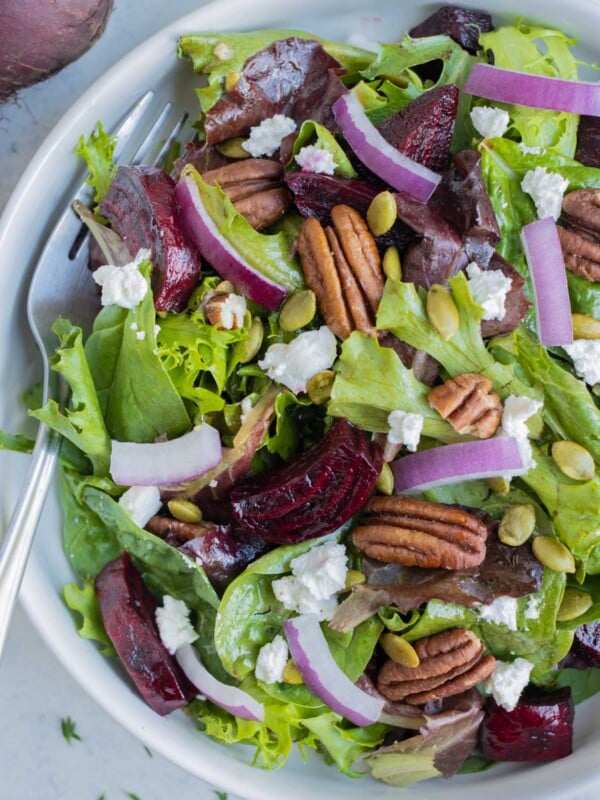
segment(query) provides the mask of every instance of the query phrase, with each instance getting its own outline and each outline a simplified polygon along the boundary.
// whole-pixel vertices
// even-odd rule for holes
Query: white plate
[[[0,223],[0,297],[10,298],[0,319],[0,428],[15,431],[28,427],[18,398],[35,377],[40,364],[26,326],[24,308],[28,277],[55,215],[77,180],[78,166],[71,153],[80,133],[90,131],[99,118],[109,127],[145,89],[155,88],[159,99],[172,98],[195,114],[197,109],[190,63],[177,63],[175,45],[178,34],[202,30],[297,27],[342,40],[357,31],[372,39],[392,41],[436,8],[439,3],[390,0],[260,0],[226,0],[204,7],[158,33],[107,72],[69,111],[46,140],[22,177]],[[225,747],[196,732],[192,723],[182,712],[165,719],[154,714],[132,691],[115,662],[100,657],[94,645],[79,638],[59,595],[62,586],[74,578],[60,543],[60,515],[55,495],[48,501],[20,596],[34,624],[65,666],[102,707],[149,746],[192,773],[227,790],[252,799],[284,796],[289,800],[351,800],[371,793],[382,799],[399,797],[399,790],[366,780],[350,781],[316,757],[306,766],[295,756],[284,769],[268,774],[249,766],[250,750],[242,746]],[[512,797],[591,798],[600,788],[598,745],[600,738],[600,702],[590,701],[578,708],[574,754],[565,760],[537,767],[504,765],[478,775],[428,783],[402,793],[402,797],[472,800]],[[598,0],[570,0],[559,5],[540,0],[525,2],[492,1],[472,4],[505,14],[512,5],[515,13],[553,24],[579,37],[593,54],[600,17]],[[26,467],[26,458],[0,452],[0,520],[7,520]]]

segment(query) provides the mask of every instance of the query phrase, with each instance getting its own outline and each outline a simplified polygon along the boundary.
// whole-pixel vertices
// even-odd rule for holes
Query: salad
[[[89,167],[95,207],[78,209],[94,238],[89,257],[99,292],[99,312],[89,337],[67,319],[56,320],[57,348],[54,365],[72,388],[68,410],[49,402],[31,414],[64,435],[60,484],[65,549],[79,580],[63,589],[66,604],[81,617],[80,634],[120,661],[146,702],[160,715],[184,708],[202,732],[226,744],[246,743],[257,767],[282,767],[296,743],[304,754],[313,749],[349,777],[367,774],[397,786],[484,769],[496,762],[565,758],[572,750],[574,705],[600,690],[600,412],[596,393],[600,382],[599,87],[578,80],[572,40],[563,32],[523,23],[497,28],[488,14],[446,5],[394,44],[336,43],[297,30],[182,35],[178,50],[199,75],[197,136],[163,169],[113,164],[114,141],[100,124],[77,148]]]

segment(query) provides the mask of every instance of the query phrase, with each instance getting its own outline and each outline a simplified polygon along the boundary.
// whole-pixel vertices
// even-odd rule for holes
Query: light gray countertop
[[[22,610],[18,609],[13,621],[0,671],[0,800],[125,800],[136,797],[140,800],[209,800],[219,796],[213,788],[149,751],[94,703],[63,668],[41,639]],[[204,0],[117,0],[105,34],[87,54],[48,81],[24,91],[17,101],[0,107],[0,213],[25,167],[50,130],[86,88],[110,66],[139,43],[170,22],[198,8]],[[81,740],[73,739],[68,743],[61,731],[61,719],[73,719]]]

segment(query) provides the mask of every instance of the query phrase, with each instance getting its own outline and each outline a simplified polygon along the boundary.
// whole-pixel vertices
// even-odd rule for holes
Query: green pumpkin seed
[[[489,488],[494,492],[498,494],[505,495],[509,493],[510,489],[510,481],[505,478],[499,477],[486,478],[485,481]]]
[[[576,313],[577,314],[572,314],[573,334],[575,339],[600,339],[600,320],[590,316]]]
[[[308,325],[314,318],[316,313],[316,298],[314,292],[309,289],[296,292],[288,297],[284,303],[279,313],[279,324],[282,330],[289,332],[293,332]]]
[[[250,157],[250,153],[241,146],[248,140],[244,137],[234,137],[216,145],[216,149],[223,155],[228,158],[235,159],[245,159]]]
[[[574,480],[583,481],[588,481],[594,478],[595,472],[595,464],[592,455],[582,446],[574,442],[565,440],[553,443],[551,450],[552,457],[559,469],[566,475]]]
[[[168,501],[167,506],[172,516],[179,521],[187,523],[196,523],[202,521],[203,517],[201,509],[196,504],[191,501],[183,499],[175,499]]]
[[[397,207],[395,199],[392,193],[386,190],[381,192],[374,197],[369,206],[366,217],[368,226],[371,232],[375,236],[380,236],[388,232],[394,224],[397,218]]]
[[[245,340],[236,344],[236,354],[239,354],[239,359],[240,363],[244,364],[249,362],[257,355],[261,348],[264,336],[264,327],[262,322],[259,317],[254,317],[248,330],[247,337]]]
[[[224,85],[227,92],[235,88],[240,79],[242,75],[241,71],[231,71],[226,75]]]
[[[593,600],[590,594],[584,591],[570,587],[566,587],[561,604],[557,613],[557,621],[569,621],[578,618],[588,610],[593,605]]]
[[[510,546],[519,546],[523,544],[530,538],[534,531],[536,523],[535,508],[529,504],[518,504],[510,507],[504,515],[500,523],[498,531],[498,536],[503,543]]]
[[[376,487],[382,494],[390,496],[393,492],[394,488],[394,476],[389,463],[384,463],[376,483]]]
[[[392,661],[407,667],[414,668],[418,667],[420,663],[419,657],[413,646],[405,639],[398,635],[389,632],[382,635],[379,641],[384,651]]]
[[[382,264],[383,271],[386,277],[397,280],[401,280],[402,276],[401,267],[401,261],[398,249],[396,246],[389,246],[383,255]]]
[[[289,659],[286,664],[283,670],[282,677],[283,682],[292,685],[300,685],[304,683],[303,677],[302,676],[292,659]]]
[[[358,570],[351,569],[347,571],[346,576],[344,587],[344,591],[347,591],[351,590],[353,586],[362,584],[366,582],[366,575]]]
[[[433,284],[428,291],[426,303],[426,310],[429,321],[434,328],[444,340],[449,340],[458,331],[460,324],[459,312],[450,293],[446,288],[439,284]]]
[[[307,383],[306,391],[311,401],[317,405],[321,405],[327,402],[330,398],[335,378],[335,373],[331,370],[323,370],[310,378]]]
[[[542,535],[534,538],[532,544],[533,553],[540,563],[552,570],[561,573],[574,573],[576,568],[574,557],[565,545],[557,539],[551,536]]]

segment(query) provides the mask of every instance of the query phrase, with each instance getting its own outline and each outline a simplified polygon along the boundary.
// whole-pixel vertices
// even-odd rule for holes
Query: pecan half
[[[492,392],[492,382],[485,376],[473,373],[463,373],[455,376],[441,385],[434,388],[427,396],[430,406],[437,410],[443,418],[447,420],[458,433],[474,435],[479,438],[490,438],[496,431],[500,423],[502,414],[502,404],[498,395]]]
[[[150,532],[162,538],[166,538],[170,535],[183,542],[202,536],[215,525],[211,523],[200,522],[196,523],[184,522],[170,517],[155,515],[148,522],[145,527]]]
[[[422,705],[428,702],[460,694],[472,688],[485,679],[494,671],[495,661],[493,655],[484,655],[484,645],[474,633],[464,629],[456,628],[424,638],[413,644],[421,662],[417,668],[406,667],[390,660],[386,661],[378,674],[377,687],[380,693],[389,700],[402,701],[411,705]]]
[[[563,202],[563,213],[562,217],[565,227],[557,227],[566,267],[575,274],[589,281],[600,281],[600,189],[580,189],[566,195]]]
[[[327,324],[339,338],[346,339],[354,329],[374,336],[375,314],[383,293],[384,279],[380,258],[375,241],[364,220],[354,209],[345,205],[337,205],[331,211],[332,226],[323,227],[314,216],[305,220],[298,238],[298,251],[307,285],[315,293],[320,311]]]
[[[392,496],[374,496],[366,504],[361,522],[353,533],[353,541],[356,547],[375,560],[425,568],[441,568],[451,570],[460,570],[477,566],[483,562],[486,552],[487,526],[474,515],[461,508],[426,501],[406,496]]]
[[[277,222],[286,212],[291,202],[291,196],[283,181],[284,170],[281,164],[270,159],[252,158],[230,163],[202,174],[203,180],[212,185],[219,185],[232,202],[239,213],[243,215],[255,229],[261,230]]]

